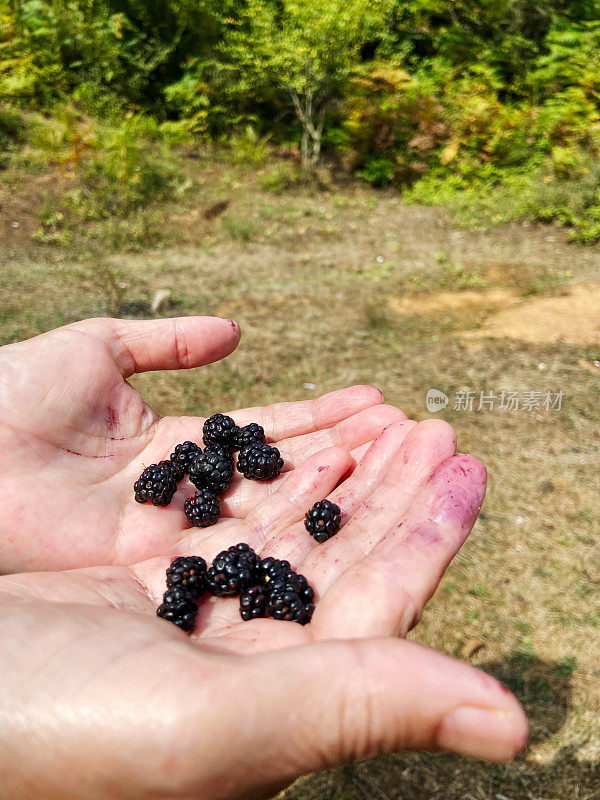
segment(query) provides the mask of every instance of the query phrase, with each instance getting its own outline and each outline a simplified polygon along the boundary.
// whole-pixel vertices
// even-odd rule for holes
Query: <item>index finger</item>
[[[241,426],[254,422],[262,426],[268,439],[274,441],[311,432],[330,427],[362,410],[383,403],[384,399],[380,389],[367,385],[357,385],[343,389],[334,391],[312,400],[276,403],[263,407],[248,408],[230,413],[236,423]]]

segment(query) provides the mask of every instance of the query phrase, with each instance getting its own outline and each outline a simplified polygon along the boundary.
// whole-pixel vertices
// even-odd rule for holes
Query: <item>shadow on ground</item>
[[[311,776],[298,782],[284,793],[285,800],[414,800],[544,800],[598,800],[600,796],[600,763],[578,760],[578,752],[587,742],[583,740],[576,744],[561,748],[551,763],[538,764],[528,758],[527,753],[507,765],[496,765],[446,754],[401,754],[350,765]],[[500,680],[513,691],[525,707],[531,726],[530,747],[548,740],[559,732],[566,720],[571,704],[571,677],[568,666],[561,662],[542,661],[525,653],[516,653],[504,660],[484,663],[479,667]]]

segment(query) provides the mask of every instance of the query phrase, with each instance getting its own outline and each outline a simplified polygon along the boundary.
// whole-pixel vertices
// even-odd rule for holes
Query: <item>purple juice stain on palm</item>
[[[108,405],[106,415],[106,424],[109,431],[112,432],[118,427],[119,423],[119,415],[116,409]]]

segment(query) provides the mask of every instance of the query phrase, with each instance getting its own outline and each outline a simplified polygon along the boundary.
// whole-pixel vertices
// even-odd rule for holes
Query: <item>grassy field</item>
[[[279,179],[284,172],[245,168],[223,159],[189,158],[186,190],[177,200],[121,221],[92,222],[69,237],[53,236],[53,201],[59,186],[71,179],[63,172],[26,176],[10,170],[0,176],[0,343],[7,343],[91,315],[150,316],[157,291],[165,295],[159,314],[222,314],[240,322],[244,336],[239,350],[225,362],[192,373],[143,375],[133,381],[159,412],[192,414],[287,399],[309,397],[356,382],[373,383],[415,419],[427,418],[426,391],[433,387],[448,394],[449,405],[438,414],[456,427],[460,449],[478,455],[489,468],[489,493],[474,532],[449,570],[413,636],[416,640],[467,660],[502,678],[523,701],[531,720],[532,738],[528,753],[505,767],[444,755],[404,754],[346,767],[300,781],[286,793],[286,800],[519,800],[589,800],[600,797],[600,503],[598,488],[600,429],[600,277],[600,248],[574,248],[559,229],[521,225],[482,231],[456,229],[444,211],[404,205],[400,196],[338,181],[317,188]],[[473,410],[455,409],[456,393],[474,391]],[[519,410],[499,409],[500,394],[518,392]],[[545,392],[563,393],[561,408],[544,409]],[[481,392],[496,395],[494,407],[478,409]]]

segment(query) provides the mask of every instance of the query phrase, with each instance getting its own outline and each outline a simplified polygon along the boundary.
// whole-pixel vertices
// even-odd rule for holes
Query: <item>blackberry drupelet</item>
[[[208,527],[218,522],[220,515],[220,503],[215,494],[206,488],[200,488],[194,496],[185,501],[184,506],[184,510],[187,518],[195,527]]]
[[[260,560],[258,555],[245,542],[231,546],[217,555],[207,573],[207,589],[212,595],[224,597],[236,596],[246,589],[257,584],[257,568]]]
[[[231,453],[224,454],[221,449],[217,452],[207,448],[204,452],[199,455],[192,463],[189,472],[190,481],[198,488],[207,488],[215,494],[219,494],[225,491],[233,476],[234,468],[234,460]]]
[[[239,428],[234,443],[234,448],[240,450],[252,444],[264,444],[266,440],[264,429],[256,423],[251,423],[243,427]]]
[[[337,533],[340,527],[341,519],[341,512],[339,507],[335,504],[328,500],[323,500],[314,504],[313,508],[306,515],[304,524],[306,529],[318,543],[322,543],[326,541]]]
[[[266,616],[267,595],[264,588],[257,586],[252,586],[245,590],[240,597],[240,615],[244,621],[248,621],[254,619],[262,618]]]
[[[173,560],[166,572],[167,580],[167,587],[170,589],[181,589],[197,599],[205,592],[205,582],[207,567],[206,561],[203,558],[194,556],[178,557]]]
[[[194,631],[198,608],[196,597],[185,590],[180,588],[169,589],[164,594],[162,603],[157,610],[157,616],[166,619],[179,627],[187,633]]]
[[[278,477],[283,467],[283,460],[278,449],[267,444],[255,444],[244,448],[238,455],[237,470],[247,478],[255,480],[269,480]]]
[[[170,455],[170,460],[174,463],[178,464],[183,467],[184,473],[188,473],[192,462],[202,451],[200,447],[195,443],[190,441],[186,441],[175,446],[174,452]]]
[[[275,619],[297,622],[304,625],[311,621],[314,610],[314,592],[302,575],[291,572],[273,581],[268,586],[268,598],[266,614]]]
[[[177,485],[176,474],[171,466],[165,466],[171,462],[162,462],[159,464],[153,464],[144,469],[140,477],[134,484],[135,500],[140,503],[150,502],[154,505],[159,506],[165,506],[170,503],[177,489]]]
[[[232,418],[219,413],[212,416],[205,421],[203,428],[203,441],[206,446],[213,444],[220,444],[232,448],[239,429]]]

